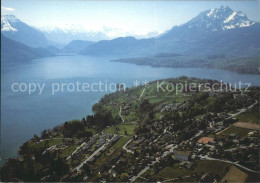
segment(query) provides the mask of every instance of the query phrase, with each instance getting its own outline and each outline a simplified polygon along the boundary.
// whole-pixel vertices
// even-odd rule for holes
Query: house
[[[187,151],[188,152],[184,151],[175,151],[175,159],[178,160],[185,161],[189,161],[189,159],[191,155],[191,153]]]

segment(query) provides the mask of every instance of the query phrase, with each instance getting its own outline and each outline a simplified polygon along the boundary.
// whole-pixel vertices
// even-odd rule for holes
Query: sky
[[[1,11],[2,9],[2,14],[13,14],[26,23],[32,26],[41,28],[45,27],[50,28],[58,27],[63,29],[72,27],[89,31],[100,31],[105,29],[117,29],[124,32],[131,32],[142,35],[151,32],[162,32],[170,29],[176,25],[180,25],[188,21],[197,15],[202,11],[213,8],[219,8],[221,5],[228,6],[236,11],[240,10],[246,14],[250,20],[260,21],[260,1],[174,1],[104,1],[62,0],[2,0]]]

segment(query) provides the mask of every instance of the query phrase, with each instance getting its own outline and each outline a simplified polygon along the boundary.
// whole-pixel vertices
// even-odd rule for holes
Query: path
[[[81,164],[76,167],[73,171],[77,170],[79,172],[83,165],[90,160],[98,153],[102,150],[103,150],[103,147],[104,149],[107,144],[105,144],[103,145],[99,148],[92,154],[84,160]]]
[[[141,94],[138,99],[139,100],[141,100],[142,97],[146,89],[147,88],[144,88]]]
[[[127,149],[126,147],[132,140],[131,138],[122,148],[127,152],[133,154],[134,154],[134,151]]]
[[[122,121],[123,124],[124,122],[124,120],[121,114],[122,110],[122,107],[120,105],[119,115]]]

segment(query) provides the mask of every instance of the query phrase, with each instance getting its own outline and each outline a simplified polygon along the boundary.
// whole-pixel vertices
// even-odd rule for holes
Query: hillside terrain
[[[76,54],[78,53],[85,48],[94,43],[95,42],[89,41],[79,40],[76,40],[72,41],[64,47],[61,51],[61,52],[66,53],[72,53]]]
[[[27,62],[37,58],[52,56],[55,56],[55,54],[51,52],[47,49],[43,48],[33,48],[21,43],[5,37],[5,36],[1,34],[1,63],[4,65],[8,64],[9,65],[15,65],[25,63],[29,63]]]
[[[259,63],[260,57],[258,56],[254,57],[242,58],[236,58],[228,56],[224,54],[218,55],[210,55],[206,57],[201,56],[201,57],[186,56],[178,54],[172,54],[162,53],[156,55],[152,57],[143,57],[125,58],[113,60],[110,61],[128,63],[139,65],[149,65],[153,67],[162,67],[183,68],[188,67],[188,68],[192,67],[203,68],[212,68],[229,70],[234,72],[241,73],[256,74],[260,74],[260,61]]]
[[[138,182],[171,181],[175,182],[184,181],[199,181],[210,182],[216,180],[256,181],[259,174],[259,159],[258,142],[260,126],[256,122],[260,119],[257,111],[259,107],[258,99],[259,93],[259,87],[251,87],[249,91],[226,91],[227,85],[211,80],[182,77],[157,81],[124,90],[119,86],[117,92],[105,95],[100,101],[93,106],[94,115],[89,115],[81,120],[74,120],[58,126],[50,130],[44,130],[40,136],[35,135],[32,139],[24,143],[19,150],[19,158],[10,160],[0,169],[1,181],[81,181],[96,182],[101,181],[116,182],[123,181]],[[234,172],[240,172],[240,177],[233,176]],[[252,124],[256,125],[252,129]]]

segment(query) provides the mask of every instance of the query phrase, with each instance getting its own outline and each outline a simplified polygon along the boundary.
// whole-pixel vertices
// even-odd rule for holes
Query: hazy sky
[[[260,2],[254,1],[230,2],[224,1],[215,1],[210,2],[204,1],[125,1],[95,1],[45,0],[2,0],[2,14],[13,14],[23,21],[30,25],[38,27],[57,27],[64,28],[69,27],[72,25],[82,27],[87,30],[91,30],[98,31],[105,27],[119,29],[123,31],[134,32],[138,34],[144,34],[148,32],[157,31],[161,32],[169,29],[175,25],[183,24],[198,14],[202,11],[213,8],[217,8],[223,5],[227,5],[234,10],[240,10],[247,14],[248,19],[260,21]]]

